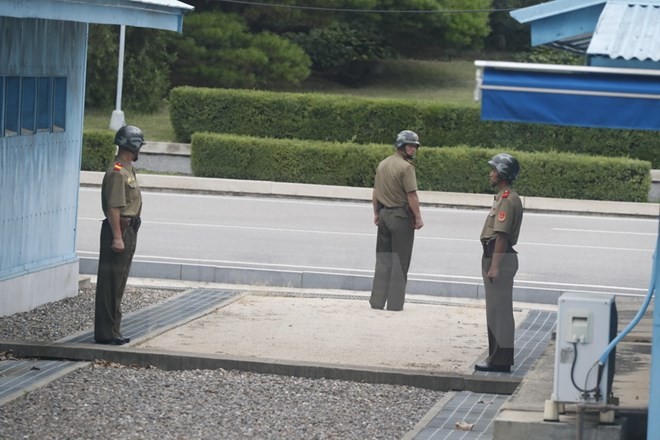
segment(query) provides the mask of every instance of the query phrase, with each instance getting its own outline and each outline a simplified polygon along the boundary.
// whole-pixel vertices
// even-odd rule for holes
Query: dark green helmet
[[[488,163],[493,169],[495,169],[500,177],[506,180],[513,181],[517,178],[520,170],[520,166],[518,161],[514,157],[509,154],[505,153],[499,153],[492,158]]]
[[[419,148],[420,144],[418,135],[414,132],[409,130],[402,130],[397,136],[395,143],[395,147],[398,149],[402,148],[406,145],[411,144],[417,145]]]
[[[126,149],[136,154],[136,160],[142,146],[145,144],[143,131],[137,127],[128,125],[120,128],[116,133],[114,142],[118,147]]]

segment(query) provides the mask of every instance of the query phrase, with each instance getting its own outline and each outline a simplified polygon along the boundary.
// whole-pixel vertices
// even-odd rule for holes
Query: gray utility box
[[[602,370],[600,381],[598,383],[598,360],[616,333],[616,312],[614,295],[578,293],[565,293],[558,299],[558,312],[555,361],[554,384],[552,400],[556,402],[566,402],[607,403],[611,384],[610,377],[614,370],[612,355]]]

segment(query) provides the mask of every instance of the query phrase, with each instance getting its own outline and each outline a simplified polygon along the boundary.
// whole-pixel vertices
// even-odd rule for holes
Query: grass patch
[[[130,110],[124,110],[125,121],[127,125],[134,125],[142,129],[145,135],[146,141],[154,141],[173,142],[175,138],[174,132],[171,125],[168,106],[165,103],[156,113],[150,114],[137,113]],[[113,109],[107,109],[101,110],[95,109],[85,110],[84,129],[109,129]]]
[[[308,93],[323,93],[372,98],[408,99],[416,101],[436,101],[463,106],[478,106],[473,97],[475,82],[475,62],[461,60],[447,61],[388,60],[378,63],[372,75],[361,84],[356,86],[347,86],[316,77],[310,78],[301,85],[285,91]],[[153,114],[142,114],[124,110],[126,123],[140,127],[144,132],[147,141],[173,142],[175,138],[166,103],[158,112]],[[108,129],[113,109],[104,110],[85,110],[84,129]]]
[[[381,62],[376,66],[372,75],[359,85],[355,86],[346,86],[330,81],[319,78],[310,78],[300,86],[289,91],[330,93],[372,98],[385,98],[408,99],[420,101],[437,101],[464,106],[476,106],[480,105],[473,98],[475,83],[475,69],[474,62],[461,60],[449,61],[389,60]]]

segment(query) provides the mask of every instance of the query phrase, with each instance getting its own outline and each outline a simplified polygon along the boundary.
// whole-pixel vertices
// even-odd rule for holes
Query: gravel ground
[[[277,376],[225,370],[166,371],[153,368],[134,368],[96,361],[42,387],[0,406],[0,436],[4,439],[32,438],[61,439],[83,438],[200,439],[398,439],[411,429],[445,393],[409,387]],[[79,296],[43,306],[29,312],[0,318],[0,338],[33,341],[52,341],[93,326],[94,289],[81,289]],[[164,300],[180,291],[129,287],[125,294],[122,309],[126,313]]]
[[[28,312],[19,313],[8,316],[0,317],[0,339],[13,340],[51,342],[86,329],[93,329],[94,323],[95,286],[85,288],[80,288],[78,296],[43,305]],[[183,291],[172,289],[158,289],[127,286],[122,302],[122,311],[124,315],[150,305],[157,304]]]

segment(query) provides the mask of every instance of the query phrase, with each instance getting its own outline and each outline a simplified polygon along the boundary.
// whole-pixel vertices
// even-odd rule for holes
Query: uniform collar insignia
[[[505,190],[501,197],[503,198],[507,198],[510,194],[510,190],[508,189],[506,190]]]
[[[114,167],[114,171],[119,171],[123,168],[123,164],[120,162],[115,162]]]

